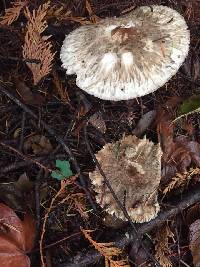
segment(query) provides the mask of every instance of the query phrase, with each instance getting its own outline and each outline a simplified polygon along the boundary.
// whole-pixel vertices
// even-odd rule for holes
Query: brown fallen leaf
[[[198,167],[200,167],[200,144],[197,142],[188,140],[188,137],[184,136],[179,136],[173,139],[173,142],[172,140],[170,145],[168,142],[168,148],[164,152],[162,159],[162,176],[163,182],[168,181],[174,177],[175,177],[177,173],[183,174],[184,173],[188,171],[188,169],[191,165],[192,164]]]
[[[193,263],[195,267],[200,267],[200,249],[199,251],[200,243],[200,218],[193,223],[191,224],[189,228],[190,230],[190,245],[189,245],[192,255],[193,259]]]
[[[154,110],[152,110],[148,112],[143,115],[137,124],[132,133],[132,134],[138,136],[136,137],[141,137],[141,136],[151,124],[155,118],[156,116],[156,111]]]
[[[14,211],[7,206],[0,202],[0,260],[1,266],[8,267],[30,267],[30,260],[26,253],[32,249],[34,244],[35,234],[35,222],[31,215],[27,215],[24,217],[24,221],[21,221]]]
[[[185,213],[184,217],[187,224],[188,225],[190,225],[198,219],[200,218],[200,203],[195,203],[194,205],[187,209],[187,211],[185,211]]]
[[[192,164],[199,168],[200,164],[200,144],[195,141],[190,141],[189,137],[181,135],[174,138],[174,126],[172,116],[168,111],[163,109],[158,112],[159,118],[157,121],[157,129],[159,140],[161,144],[163,152],[162,161],[162,184],[166,185],[171,182],[178,184],[176,180],[172,181],[173,178],[178,178],[177,174],[185,174],[191,166]],[[187,183],[187,180],[184,181]],[[170,190],[172,189],[170,186]]]
[[[101,133],[105,133],[106,131],[106,125],[104,120],[103,119],[101,112],[97,112],[95,113],[90,117],[89,122],[92,126],[99,130]]]
[[[53,148],[49,140],[49,139],[44,136],[40,135],[35,135],[28,137],[24,143],[24,150],[27,154],[28,152],[28,151],[32,150],[35,155],[45,155],[51,152]]]
[[[137,238],[137,240],[133,240],[130,244],[131,248],[129,253],[129,257],[133,262],[134,260],[135,266],[145,267],[149,267],[150,266],[149,261],[149,257],[147,251],[145,251],[141,244],[142,241],[144,245],[145,244],[148,249],[149,253],[150,253],[151,248],[152,250],[150,243],[146,244],[148,242],[144,242],[147,240],[140,240],[140,243]]]
[[[25,103],[29,105],[40,106],[44,103],[45,99],[43,96],[38,93],[36,93],[32,92],[30,88],[26,85],[24,81],[20,81],[20,80],[15,78],[15,83],[16,89],[18,93]]]
[[[31,193],[29,192],[33,189],[34,183],[31,181],[30,180],[26,173],[22,173],[24,174],[21,174],[16,182],[14,183],[16,188],[17,189],[22,193]]]
[[[183,63],[183,67],[182,69],[184,74],[188,76],[187,77],[191,78],[195,81],[200,79],[200,61],[199,56],[194,54],[194,55],[192,54],[191,56],[187,57],[187,58],[184,64]]]

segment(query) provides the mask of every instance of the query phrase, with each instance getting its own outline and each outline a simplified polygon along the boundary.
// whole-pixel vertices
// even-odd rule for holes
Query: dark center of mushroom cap
[[[137,30],[136,27],[133,26],[129,27],[117,26],[119,27],[114,28],[111,32],[112,39],[116,41],[117,41],[122,44],[123,43],[125,43],[131,39],[137,34]]]

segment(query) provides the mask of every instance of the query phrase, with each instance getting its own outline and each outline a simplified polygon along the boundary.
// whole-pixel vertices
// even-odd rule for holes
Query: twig
[[[78,233],[75,233],[69,236],[65,237],[60,240],[54,242],[50,244],[45,246],[44,248],[43,246],[43,249],[47,249],[55,246],[56,245],[57,245],[64,242],[65,241],[74,237],[78,236],[82,234],[81,232],[76,232]]]
[[[170,204],[171,208],[161,213],[154,219],[149,222],[139,225],[137,225],[137,230],[139,235],[143,235],[151,231],[156,227],[159,227],[165,222],[185,209],[199,201],[200,201],[200,184],[193,189],[193,188],[188,192],[180,196],[175,198]],[[92,264],[98,261],[102,256],[100,253],[95,250],[90,250],[86,253],[80,253],[76,256],[71,258],[70,261],[57,265],[57,267],[84,267]],[[118,237],[113,240],[115,245],[120,248],[123,248],[129,244],[133,240],[136,238],[135,233],[131,227],[128,227],[121,233],[116,236]],[[179,201],[180,197],[182,199]]]
[[[35,248],[38,244],[40,236],[40,222],[41,218],[40,213],[40,186],[41,182],[40,182],[43,172],[44,174],[43,169],[40,169],[36,177],[35,185],[34,190],[35,188],[35,201],[36,219],[36,233],[34,242],[35,246],[34,246]],[[33,266],[36,266],[38,261],[38,256],[31,252],[30,254],[30,258]],[[39,252],[39,249],[38,250]]]
[[[12,171],[15,171],[16,170],[30,165],[34,163],[33,162],[27,161],[22,161],[18,162],[12,163],[0,169],[0,176]],[[40,160],[40,158],[39,158],[35,160]]]
[[[57,199],[58,196],[62,193],[63,189],[64,188],[60,188],[60,189],[52,199],[49,207],[46,213],[45,214],[45,215],[42,227],[40,240],[39,243],[40,252],[40,256],[42,267],[45,267],[46,266],[44,261],[43,250],[43,241],[46,230],[46,225],[49,214],[51,211],[54,203]]]
[[[85,141],[86,143],[87,148],[91,155],[94,162],[99,170],[100,173],[104,179],[104,181],[106,185],[107,186],[120,209],[123,211],[124,215],[129,222],[135,234],[135,237],[138,241],[139,243],[140,237],[140,236],[137,231],[136,227],[129,215],[126,209],[120,201],[112,188],[112,187],[109,182],[98,161],[90,146],[90,145],[87,134],[87,126],[84,126]],[[142,247],[149,257],[155,264],[155,266],[160,266],[156,259],[151,255],[142,242],[141,241],[141,245]]]
[[[45,250],[49,248],[53,247],[66,241],[67,240],[74,238],[72,237],[76,237],[83,234],[81,232],[77,232],[77,233],[72,234],[69,236],[67,236],[59,240],[52,243],[48,244],[43,247],[42,246],[42,250]],[[36,253],[40,250],[37,248],[35,249],[33,249],[29,254],[31,255]]]
[[[40,60],[36,59],[28,59],[27,57],[27,59],[15,57],[9,56],[4,56],[0,55],[0,60],[6,60],[17,61],[21,61],[27,63],[31,63],[40,64],[41,62]]]
[[[14,148],[9,145],[2,142],[0,142],[0,145],[7,148],[12,151],[14,152],[23,158],[24,160],[29,161],[35,164],[46,171],[52,172],[54,170],[52,170],[45,166],[41,163],[36,160],[33,159],[27,156],[26,156],[23,154],[18,150]]]
[[[19,150],[22,151],[24,139],[24,130],[26,118],[26,114],[24,111],[22,115],[21,130],[20,137]]]
[[[181,77],[190,82],[197,86],[200,86],[200,82],[194,80],[188,76],[186,75],[181,71],[179,73]]]
[[[41,168],[37,175],[36,179],[35,188],[35,201],[36,217],[36,226],[38,232],[40,228],[40,191],[41,179],[43,172],[43,171]]]

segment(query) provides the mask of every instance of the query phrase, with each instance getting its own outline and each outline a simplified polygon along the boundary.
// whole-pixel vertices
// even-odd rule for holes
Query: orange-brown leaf
[[[22,222],[23,231],[24,235],[25,248],[26,252],[32,251],[31,250],[34,246],[35,237],[36,229],[36,225],[35,220],[31,214],[26,214],[23,221]]]
[[[33,248],[33,241],[35,237],[35,233],[34,220],[31,216],[27,215],[25,216],[24,221],[21,221],[14,211],[10,208],[2,203],[0,203],[0,260],[1,266],[8,267],[30,267],[30,261],[28,257],[24,252],[29,251]]]

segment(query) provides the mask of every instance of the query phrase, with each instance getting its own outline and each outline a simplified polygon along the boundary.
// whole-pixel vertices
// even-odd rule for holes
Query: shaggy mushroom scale
[[[102,150],[99,151],[96,156],[105,174],[118,198],[127,210],[128,213],[133,221],[141,223],[153,219],[159,211],[159,205],[157,201],[157,191],[161,177],[161,158],[162,152],[159,144],[155,144],[146,139],[140,139],[135,136],[128,136],[115,143],[110,143],[105,145]],[[109,214],[114,215],[122,220],[126,220],[120,208],[119,208],[110,191],[104,183],[103,178],[100,174],[98,168],[89,175],[95,190],[97,193],[96,199],[100,206],[106,210]]]
[[[112,18],[102,19],[99,23],[91,25],[85,25],[76,29],[66,36],[61,51],[61,56],[62,66],[67,69],[66,74],[77,74],[76,84],[88,93],[105,100],[126,100],[146,95],[156,90],[167,82],[176,73],[188,54],[190,35],[184,18],[176,11],[166,6],[153,5],[151,6],[142,6],[133,11],[128,14],[118,18]]]

